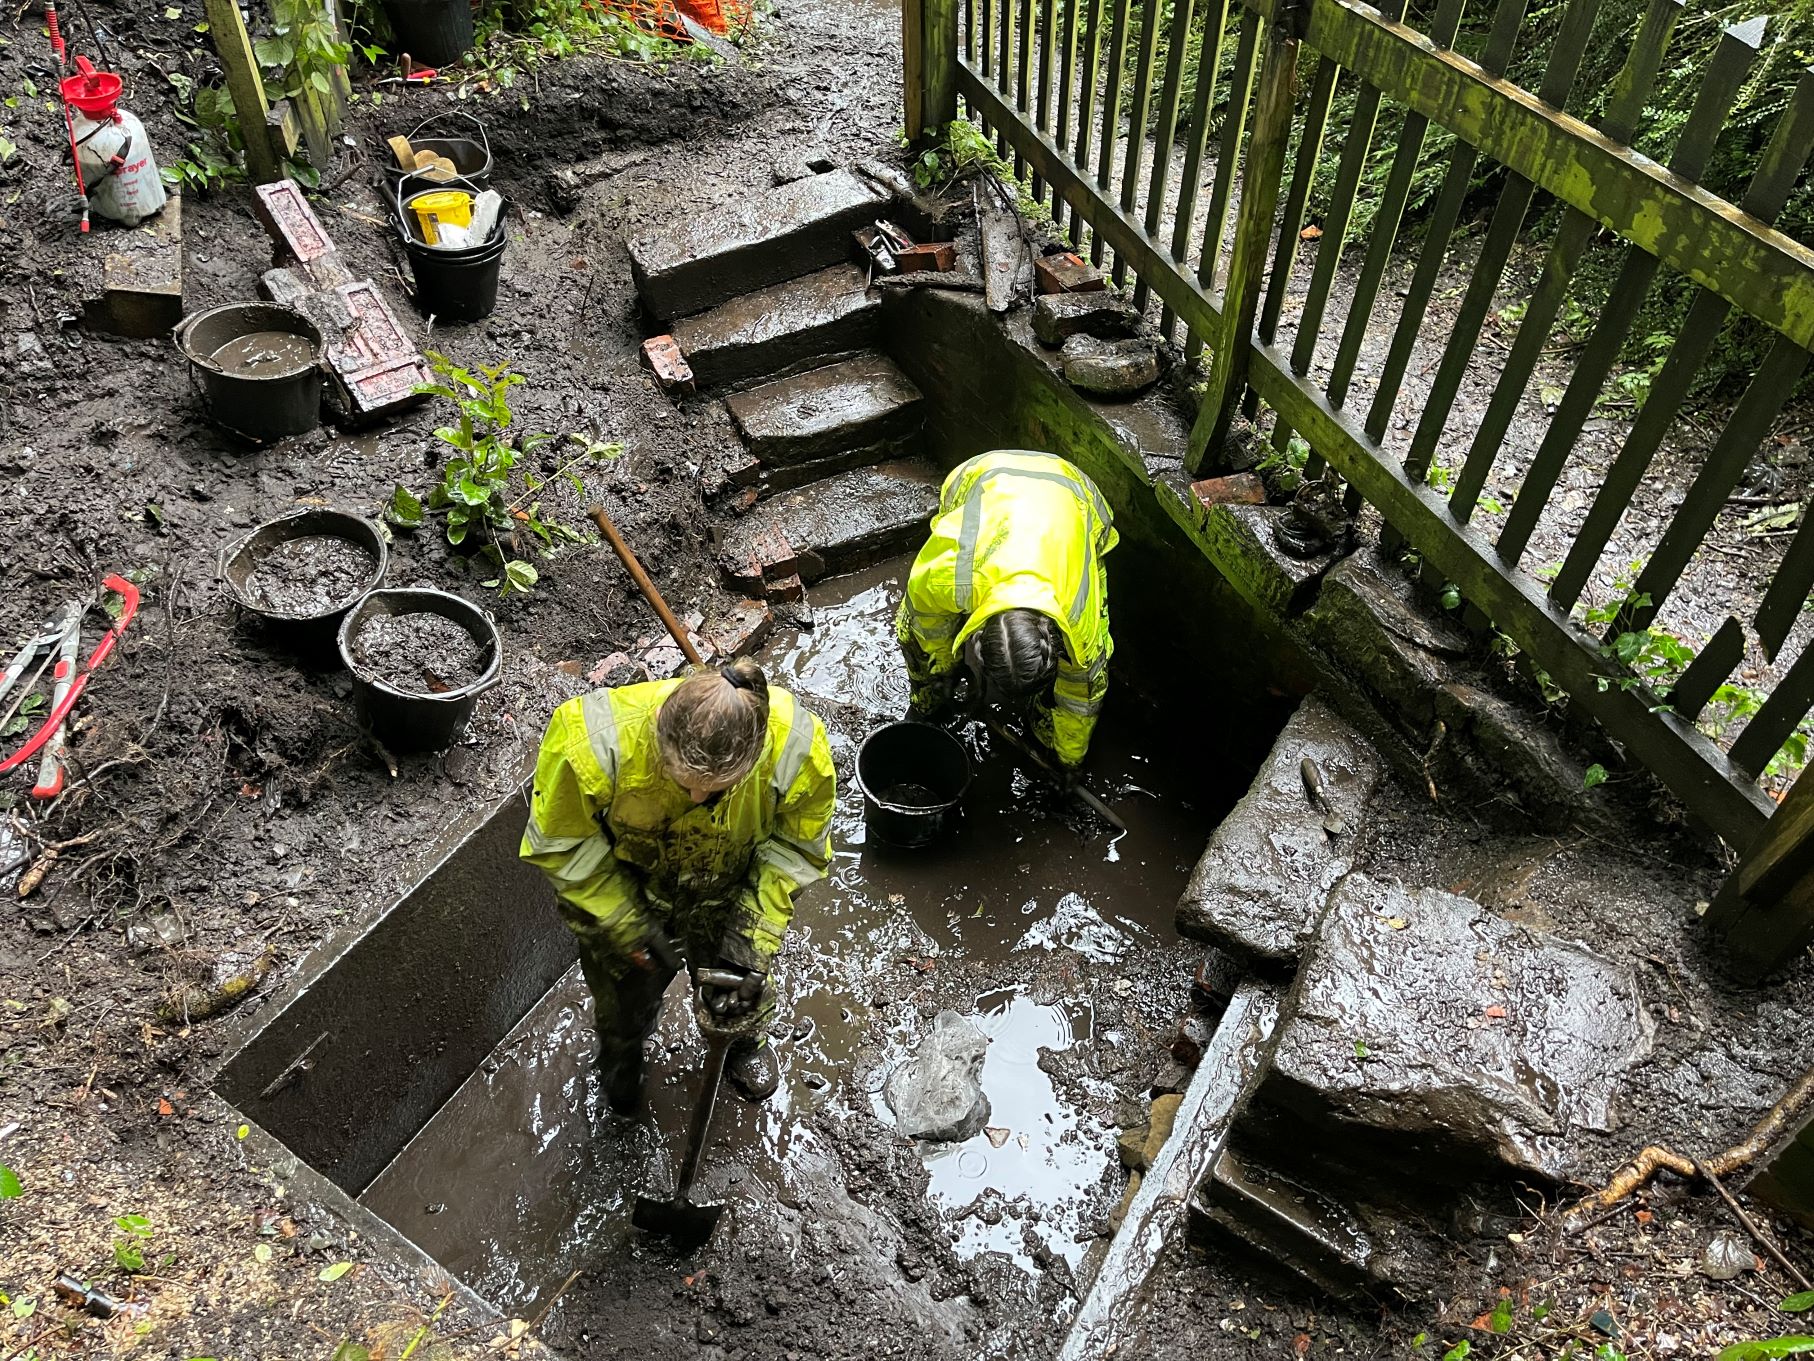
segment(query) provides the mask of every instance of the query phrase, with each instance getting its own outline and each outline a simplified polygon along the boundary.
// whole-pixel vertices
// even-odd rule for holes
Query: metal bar
[[[1715,692],[1743,657],[1745,648],[1745,630],[1737,619],[1730,616],[1698,654],[1679,680],[1668,690],[1668,703],[1678,716],[1689,722],[1695,721]]]
[[[1157,237],[1164,210],[1177,127],[1178,106],[1191,26],[1194,15],[1194,0],[1173,0],[1173,16],[1167,56],[1167,66],[1155,124],[1153,161],[1146,202],[1146,231],[1149,236]],[[1137,282],[1133,300],[1136,311],[1144,312],[1151,287],[1143,278]]]
[[[1260,17],[1255,11],[1244,7],[1217,159],[1215,177],[1205,218],[1197,275],[1199,285],[1206,294],[1213,292],[1240,153],[1257,64]],[[1201,348],[1202,336],[1187,331],[1185,350],[1186,360],[1193,360]]]
[[[1105,197],[1111,188],[1115,146],[1119,122],[1121,90],[1126,55],[1127,29],[1131,0],[1113,0],[1110,42],[1106,58],[1097,183],[1097,188]],[[1093,235],[1091,246],[1091,262],[1099,267],[1102,263],[1105,245],[1100,233]]]
[[[1125,151],[1120,200],[1122,209],[1130,214],[1136,211],[1142,157],[1146,142],[1146,129],[1151,99],[1152,70],[1156,56],[1160,0],[1145,0],[1136,60],[1132,98],[1129,104],[1127,145]],[[1113,269],[1114,281],[1118,288],[1126,283],[1127,262],[1118,252]]]
[[[1227,24],[1228,0],[1210,0],[1205,15],[1203,35],[1198,47],[1195,88],[1191,117],[1191,133],[1181,178],[1179,200],[1175,210],[1171,249],[1173,259],[1181,263],[1185,260],[1195,217],[1196,200],[1201,186],[1202,165],[1208,137],[1211,111]],[[1176,318],[1174,310],[1167,304],[1162,311],[1160,331],[1169,340]]]
[[[1759,775],[1803,720],[1814,703],[1814,645],[1804,648],[1787,673],[1778,682],[1770,696],[1747,724],[1731,748],[1731,759],[1738,767]]]

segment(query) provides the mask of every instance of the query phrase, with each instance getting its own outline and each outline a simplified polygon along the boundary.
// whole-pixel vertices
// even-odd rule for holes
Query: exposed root
[[[1659,1145],[1645,1147],[1614,1174],[1605,1187],[1580,1200],[1567,1211],[1563,1219],[1564,1232],[1578,1232],[1599,1214],[1614,1207],[1647,1184],[1660,1170],[1667,1170],[1689,1181],[1700,1177],[1703,1169],[1712,1174],[1710,1180],[1725,1177],[1748,1166],[1766,1151],[1814,1100],[1814,1070],[1810,1070],[1766,1113],[1744,1141],[1701,1162]]]

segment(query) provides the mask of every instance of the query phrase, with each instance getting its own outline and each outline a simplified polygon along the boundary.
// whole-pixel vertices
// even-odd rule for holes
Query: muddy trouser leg
[[[579,935],[581,967],[594,999],[594,1023],[599,1039],[598,1061],[602,1069],[614,1069],[639,1056],[641,1046],[658,1018],[662,996],[674,973],[660,967],[645,971],[619,955],[605,943]]]

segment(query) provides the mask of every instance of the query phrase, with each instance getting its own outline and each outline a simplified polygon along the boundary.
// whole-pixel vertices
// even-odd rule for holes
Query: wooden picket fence
[[[1528,92],[1503,77],[1525,26],[1527,0],[1498,0],[1479,62],[1453,51],[1463,0],[1439,0],[1425,32],[1406,25],[1398,0],[991,0],[905,0],[903,29],[908,133],[935,132],[966,106],[1073,240],[1144,305],[1156,296],[1165,333],[1208,361],[1209,383],[1186,458],[1193,473],[1213,462],[1239,415],[1257,419],[1281,452],[1297,434],[1310,446],[1309,475],[1331,472],[1382,515],[1389,541],[1415,550],[1436,581],[1446,582],[1729,844],[1750,856],[1711,910],[1739,958],[1761,973],[1807,944],[1814,926],[1814,776],[1800,783],[1783,818],[1757,779],[1814,705],[1814,645],[1803,650],[1725,751],[1694,722],[1755,641],[1774,662],[1814,588],[1814,517],[1806,516],[1756,608],[1731,614],[1663,697],[1622,666],[1609,644],[1652,625],[1807,367],[1814,342],[1814,252],[1771,228],[1814,149],[1814,74],[1803,74],[1739,203],[1726,202],[1698,183],[1761,45],[1761,19],[1724,31],[1666,166],[1630,148],[1670,42],[1682,0],[1650,0],[1595,126],[1567,113],[1600,0],[1568,0],[1539,88]],[[1736,314],[1765,323],[1775,337],[1610,624],[1597,637],[1571,616],[1728,319]],[[1617,362],[1648,286],[1664,270],[1698,285],[1689,315],[1551,580],[1526,571],[1520,560]],[[1623,242],[1619,280],[1593,324],[1510,509],[1489,535],[1475,513],[1585,251],[1602,230]],[[1560,202],[1560,217],[1477,426],[1450,417],[1538,192]],[[1472,185],[1494,164],[1506,171],[1422,409],[1400,408],[1404,378]],[[1414,272],[1393,319],[1380,294],[1431,125],[1454,134]],[[1275,344],[1326,135],[1341,147],[1292,344]],[[1405,115],[1367,237],[1346,239],[1383,105]],[[1365,407],[1350,402],[1368,328],[1391,338]],[[1346,304],[1333,295],[1344,245],[1362,254]],[[1329,126],[1339,81],[1353,83],[1353,112],[1345,126]],[[1383,447],[1395,413],[1415,426],[1407,454]],[[1451,454],[1444,488],[1427,485],[1438,450]],[[1319,345],[1335,352],[1313,377]]]

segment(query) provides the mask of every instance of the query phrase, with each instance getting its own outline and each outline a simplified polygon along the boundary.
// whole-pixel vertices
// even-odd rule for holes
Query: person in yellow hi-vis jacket
[[[748,658],[679,679],[597,690],[557,707],[539,749],[531,811],[519,855],[543,870],[554,885],[563,917],[577,938],[584,974],[594,996],[600,1073],[613,1110],[631,1114],[641,1102],[644,1043],[683,953],[692,970],[723,969],[741,977],[738,987],[701,987],[700,1005],[721,1018],[740,1018],[747,1040],[732,1048],[725,1071],[748,1099],[762,1100],[776,1089],[779,1074],[764,1037],[776,1002],[767,976],[792,916],[794,892],[824,875],[829,861],[836,774],[822,722],[787,691],[768,685],[761,669]]]
[[[999,450],[972,457],[946,477],[929,538],[913,563],[895,626],[912,684],[911,709],[916,716],[933,717],[948,709],[962,662],[968,660],[992,698],[1024,709],[1032,736],[1051,752],[1066,780],[1074,779],[1085,756],[1107,689],[1107,669],[1112,651],[1102,559],[1119,541],[1107,502],[1088,475],[1055,454],[1025,450]]]

